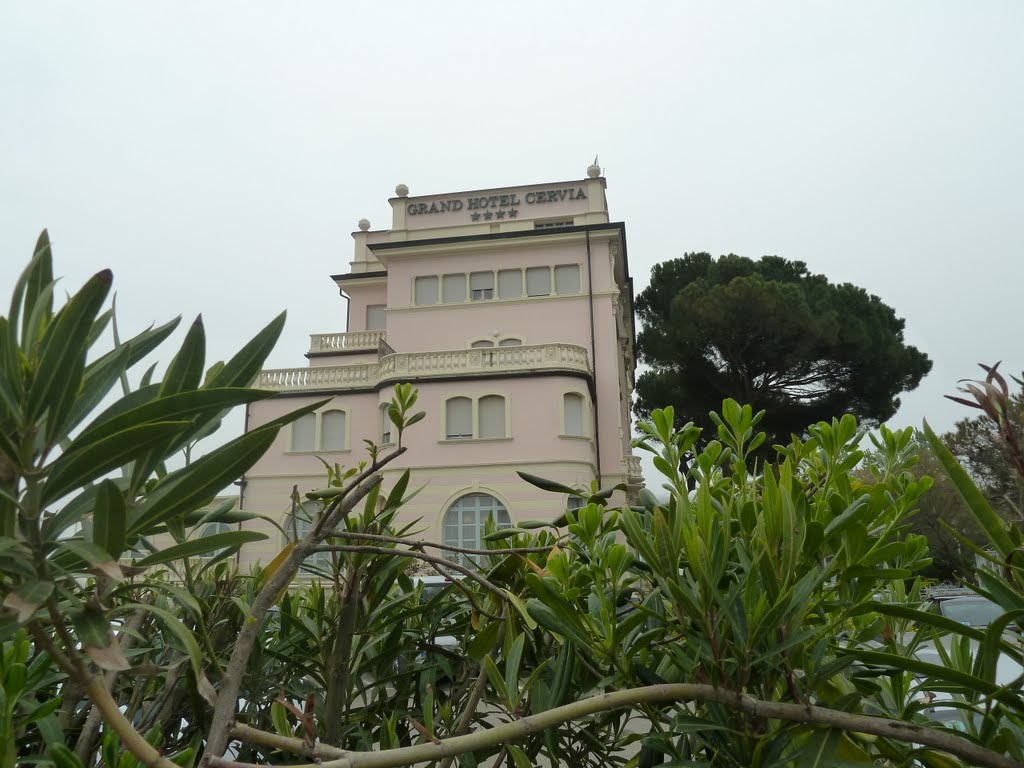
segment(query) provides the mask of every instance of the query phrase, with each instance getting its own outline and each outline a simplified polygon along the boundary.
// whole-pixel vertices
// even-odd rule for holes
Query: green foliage
[[[849,412],[866,425],[880,424],[896,412],[899,393],[914,389],[932,365],[927,356],[903,342],[904,321],[877,298],[850,284],[832,285],[824,276],[811,274],[802,263],[771,256],[755,261],[730,254],[715,261],[708,253],[693,253],[654,266],[650,285],[637,297],[636,308],[643,325],[636,344],[640,361],[652,367],[637,380],[637,413],[647,419],[657,407],[673,403],[677,412],[677,427],[691,421],[708,434],[715,430],[707,415],[729,397],[768,413],[761,427],[767,434],[767,446],[788,443],[791,434],[803,435],[805,426]]]

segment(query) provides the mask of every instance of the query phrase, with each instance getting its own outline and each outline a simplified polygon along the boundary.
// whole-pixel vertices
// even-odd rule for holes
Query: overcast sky
[[[345,305],[328,275],[346,271],[357,221],[366,216],[377,229],[390,225],[387,199],[400,181],[419,194],[581,178],[596,153],[606,173],[612,218],[627,222],[630,264],[638,292],[646,285],[652,264],[691,251],[783,256],[878,295],[906,320],[906,339],[933,358],[934,370],[904,402],[893,424],[947,428],[966,411],[942,399],[981,362],[1001,360],[1018,375],[1024,363],[1021,298],[1024,244],[1024,2],[1006,2],[540,3],[289,3],[7,2],[0,5],[0,286],[4,303],[41,227],[49,227],[64,289],[73,290],[100,267],[114,269],[121,326],[132,331],[179,314],[205,316],[211,357],[225,358],[282,309],[288,309],[288,329],[270,361],[272,367],[304,366],[309,333],[343,331]]]

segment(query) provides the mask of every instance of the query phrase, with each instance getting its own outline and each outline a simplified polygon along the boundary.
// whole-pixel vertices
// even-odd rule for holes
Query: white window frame
[[[512,520],[506,503],[494,494],[485,489],[474,489],[461,492],[445,506],[441,519],[441,530],[443,543],[467,549],[484,549],[482,539],[487,520],[493,516],[497,529],[512,527]],[[474,518],[474,539],[466,538],[466,517],[467,513]],[[459,559],[465,564],[471,564],[480,556],[460,555]],[[450,517],[454,515],[458,516],[453,521]]]
[[[452,443],[474,441],[496,441],[512,439],[511,426],[512,422],[511,409],[511,399],[508,392],[487,391],[476,395],[469,395],[462,393],[452,393],[444,397],[443,402],[444,415],[441,426],[440,441]],[[504,432],[503,436],[482,437],[480,426],[480,401],[488,397],[500,397],[504,402]],[[472,434],[464,437],[450,437],[448,429],[448,406],[449,402],[460,398],[470,400]]]
[[[379,421],[381,445],[389,445],[393,444],[394,430],[394,425],[390,418],[389,413],[390,403],[384,403],[379,406],[379,412],[380,416]]]
[[[386,330],[386,304],[372,304],[366,306],[365,319],[365,330]],[[371,316],[373,316],[375,321],[379,321],[379,325],[375,322],[371,322]]]
[[[323,453],[335,454],[340,453],[346,453],[351,451],[351,411],[347,408],[329,404],[320,410],[303,416],[302,420],[312,415],[315,419],[314,424],[312,447],[308,448],[303,447],[299,448],[295,447],[295,426],[301,419],[289,424],[288,449],[284,452],[292,454],[310,454],[315,455]],[[333,411],[338,411],[345,414],[344,448],[327,449],[323,447],[323,415]]]
[[[495,299],[496,281],[495,271],[482,270],[469,273],[469,297],[470,301],[487,301]],[[480,283],[481,287],[474,287],[474,283]],[[488,282],[490,285],[481,285]],[[485,278],[479,280],[476,278]]]
[[[412,303],[416,306],[434,306],[441,303],[441,278],[437,275],[422,275],[414,277],[413,282],[413,288]],[[426,281],[433,281],[434,289],[434,301],[419,303],[417,287],[421,280],[427,285]]]
[[[562,391],[560,402],[561,428],[561,437],[576,439],[590,439],[591,435],[589,414],[590,416],[589,399],[583,392],[575,390]],[[577,434],[569,431],[566,408],[566,398],[571,397],[579,398],[580,406],[580,422],[581,432]]]
[[[317,412],[317,443],[320,447],[320,452],[327,453],[335,453],[349,451],[349,425],[350,421],[349,414],[345,409],[333,407],[335,408],[325,408],[323,411]],[[324,443],[325,436],[324,423],[325,417],[332,413],[341,413],[344,417],[344,428],[342,436],[342,447],[338,448],[327,448]]]

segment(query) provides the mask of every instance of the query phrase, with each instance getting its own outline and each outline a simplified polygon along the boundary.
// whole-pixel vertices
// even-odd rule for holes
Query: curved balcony
[[[371,330],[342,333],[320,334],[310,334],[310,346],[309,350],[310,354],[340,352],[367,351],[376,351],[379,343],[385,336],[385,330]]]
[[[441,378],[507,374],[513,375],[538,371],[563,371],[569,373],[591,374],[586,350],[577,344],[550,344],[422,352],[403,352],[386,355],[377,363],[270,370],[263,371],[255,384],[259,388],[281,391],[316,391],[372,388],[380,384]]]

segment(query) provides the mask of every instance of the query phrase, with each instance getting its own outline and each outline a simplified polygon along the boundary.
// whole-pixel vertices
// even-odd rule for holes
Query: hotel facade
[[[396,440],[386,412],[396,383],[410,383],[420,393],[416,408],[427,416],[402,435],[407,451],[383,470],[385,490],[408,468],[413,488],[424,488],[401,512],[399,523],[416,521],[419,538],[470,547],[479,547],[482,528],[490,515],[501,525],[527,519],[554,519],[576,500],[537,489],[517,476],[519,470],[580,488],[626,483],[630,495],[641,487],[639,458],[632,456],[630,410],[635,368],[632,282],[629,276],[624,223],[609,221],[605,180],[595,164],[582,180],[412,197],[404,184],[396,187],[390,228],[374,230],[364,218],[352,235],[355,249],[348,270],[332,277],[347,305],[346,331],[312,334],[305,367],[263,371],[255,386],[276,391],[278,396],[248,406],[246,428],[253,428],[302,405],[328,399],[319,409],[282,430],[273,446],[243,479],[241,508],[276,518],[292,536],[309,529],[307,510],[290,520],[292,487],[301,493],[325,486],[324,462],[352,466],[366,458],[365,439],[387,448]],[[265,530],[270,539],[244,548],[242,563],[268,562],[281,550],[281,534],[267,522],[254,519],[245,527]]]

